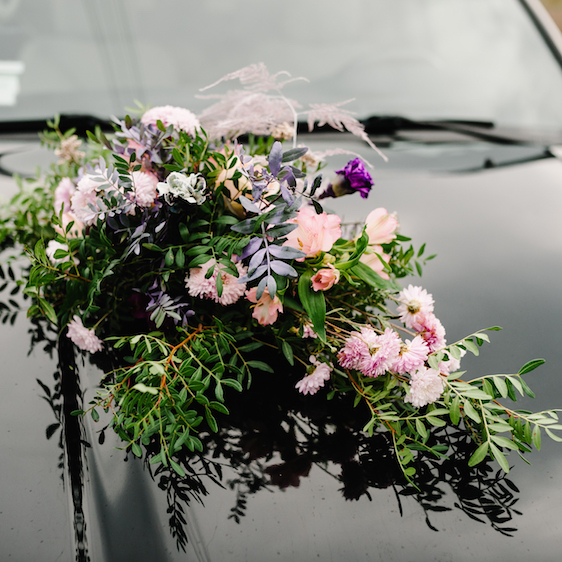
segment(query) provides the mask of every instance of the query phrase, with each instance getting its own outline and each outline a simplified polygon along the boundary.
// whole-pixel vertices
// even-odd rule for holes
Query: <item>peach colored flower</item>
[[[283,306],[277,295],[272,300],[267,289],[263,293],[259,301],[256,297],[257,289],[255,286],[246,292],[246,297],[250,302],[255,303],[253,310],[252,317],[256,319],[262,326],[273,324],[277,319],[279,312],[283,312]]]
[[[156,188],[158,183],[158,179],[153,173],[139,171],[132,172],[132,176],[134,191],[134,202],[141,207],[151,207],[158,196],[158,193]]]
[[[325,291],[331,288],[335,284],[339,282],[340,275],[340,271],[333,266],[332,264],[328,264],[328,268],[324,268],[319,270],[311,279],[312,283],[312,288],[316,291],[320,290]]]
[[[82,321],[78,315],[74,315],[73,319],[69,322],[67,336],[73,343],[81,349],[91,353],[95,353],[103,349],[103,342],[95,334],[94,329],[88,329],[83,325]]]
[[[374,245],[386,244],[392,241],[396,236],[396,231],[399,226],[397,219],[393,216],[389,214],[385,208],[377,208],[370,212],[366,220],[366,231],[369,237],[369,244]]]
[[[71,203],[70,202],[71,197],[77,189],[71,179],[67,177],[63,177],[59,183],[54,192],[54,209],[57,214],[59,213],[62,207],[65,213],[69,211]]]
[[[74,216],[74,214],[70,212],[64,212],[62,215],[62,228],[58,226],[55,226],[55,231],[62,235],[64,235],[66,231],[66,227],[72,222],[74,223],[73,225],[66,235],[69,238],[76,238],[82,236],[82,232],[84,228],[84,224]]]
[[[360,257],[360,261],[375,271],[381,278],[388,280],[389,276],[384,269],[384,266],[377,254],[381,256],[387,264],[390,260],[390,256],[384,253],[381,246],[369,246],[373,253],[365,253]]]
[[[306,253],[306,257],[314,257],[322,251],[327,252],[331,249],[333,245],[341,236],[341,230],[340,226],[341,220],[337,215],[324,213],[317,214],[313,208],[308,206],[300,209],[297,213],[297,217],[288,221],[290,223],[295,223],[299,226],[287,235],[287,239],[284,244],[301,250]],[[296,261],[304,261],[303,257]]]

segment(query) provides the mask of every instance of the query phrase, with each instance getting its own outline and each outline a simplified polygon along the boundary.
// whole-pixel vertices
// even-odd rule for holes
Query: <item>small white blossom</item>
[[[204,177],[199,174],[190,174],[190,176],[177,172],[170,173],[165,182],[158,182],[157,187],[158,195],[163,195],[168,203],[170,203],[170,196],[182,198],[189,203],[194,204],[201,205],[206,201],[206,196],[204,193],[206,189],[206,183]]]

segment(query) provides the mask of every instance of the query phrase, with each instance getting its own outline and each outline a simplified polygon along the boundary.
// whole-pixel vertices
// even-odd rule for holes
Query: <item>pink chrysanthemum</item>
[[[197,117],[190,111],[183,108],[167,105],[153,108],[145,112],[140,121],[145,125],[156,125],[159,119],[166,128],[170,124],[176,129],[186,132],[194,138],[196,130],[200,128],[200,123]]]
[[[412,328],[417,331],[427,344],[431,353],[445,346],[446,342],[445,335],[446,334],[445,329],[439,320],[435,316],[432,312],[425,314],[419,314],[415,322],[413,323]]]
[[[429,352],[429,348],[421,336],[416,336],[412,341],[408,340],[404,343],[401,344],[401,348],[398,356],[390,368],[398,374],[412,373],[423,367]]]
[[[439,399],[444,389],[444,381],[439,372],[433,369],[428,369],[424,367],[411,376],[410,385],[410,394],[405,397],[403,401],[411,403],[414,407],[419,408],[434,402]]]
[[[91,353],[95,353],[103,349],[103,342],[95,334],[94,330],[87,329],[78,315],[74,315],[73,320],[69,321],[67,336],[76,346],[83,350],[88,351]]]
[[[216,282],[219,271],[220,267],[214,260],[210,260],[199,268],[191,268],[185,279],[186,288],[191,296],[210,299],[221,305],[226,306],[234,303],[240,299],[244,294],[246,287],[246,283],[239,283],[239,278],[246,275],[248,269],[240,262],[236,263],[236,268],[239,273],[239,277],[237,277],[223,270],[220,270],[223,286],[222,293],[219,297],[216,286]],[[213,273],[208,279],[205,276],[212,265],[215,265]]]
[[[400,315],[400,319],[407,327],[412,328],[419,315],[433,312],[434,306],[434,301],[431,294],[428,294],[426,290],[421,287],[415,286],[415,287],[410,284],[407,288],[402,290],[399,294],[398,299],[400,303],[397,310]]]
[[[303,394],[315,394],[320,388],[324,386],[325,382],[330,379],[330,375],[333,368],[334,367],[330,364],[323,363],[317,360],[314,356],[310,356],[309,362],[316,367],[311,374],[306,376],[296,383],[295,387]]]
[[[338,359],[342,367],[347,368],[357,369],[363,374],[370,377],[377,377],[389,370],[399,354],[401,346],[401,341],[398,335],[388,327],[382,335],[377,335],[373,329],[368,327],[363,327],[360,332],[354,332],[348,339],[344,347],[338,354]]]
[[[134,191],[134,202],[141,207],[151,207],[158,195],[156,187],[158,183],[158,179],[154,174],[141,171],[132,172],[132,176]]]

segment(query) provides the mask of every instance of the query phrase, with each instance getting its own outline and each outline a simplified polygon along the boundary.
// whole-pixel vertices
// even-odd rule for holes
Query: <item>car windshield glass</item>
[[[282,70],[310,79],[310,84],[295,83],[287,93],[304,102],[332,102],[356,98],[347,106],[360,116],[400,114],[413,119],[472,119],[495,122],[498,126],[562,131],[562,69],[519,0],[380,0],[318,1],[286,0],[282,5],[254,0],[208,0],[204,2],[179,2],[172,0],[75,1],[16,0],[0,4],[0,36],[4,61],[0,62],[0,120],[43,118],[58,113],[87,113],[101,116],[120,115],[136,100],[153,105],[173,104],[200,111],[209,101],[195,98],[197,88],[250,63],[264,61],[272,73]]]

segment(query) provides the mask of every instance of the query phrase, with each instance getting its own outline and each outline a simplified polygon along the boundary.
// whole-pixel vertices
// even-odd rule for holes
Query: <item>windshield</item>
[[[285,93],[304,102],[332,102],[355,98],[347,107],[361,116],[399,114],[415,119],[479,119],[510,127],[562,131],[562,70],[519,0],[286,0],[282,3],[259,0],[207,0],[203,2],[179,2],[175,0],[98,0],[13,0],[0,3],[0,39],[4,61],[0,61],[0,120],[43,118],[59,113],[86,113],[101,116],[120,115],[137,100],[149,105],[179,105],[198,112],[210,102],[195,98],[199,89],[227,73],[255,62],[264,61],[272,73],[283,69],[310,79],[310,84],[293,84]]]

